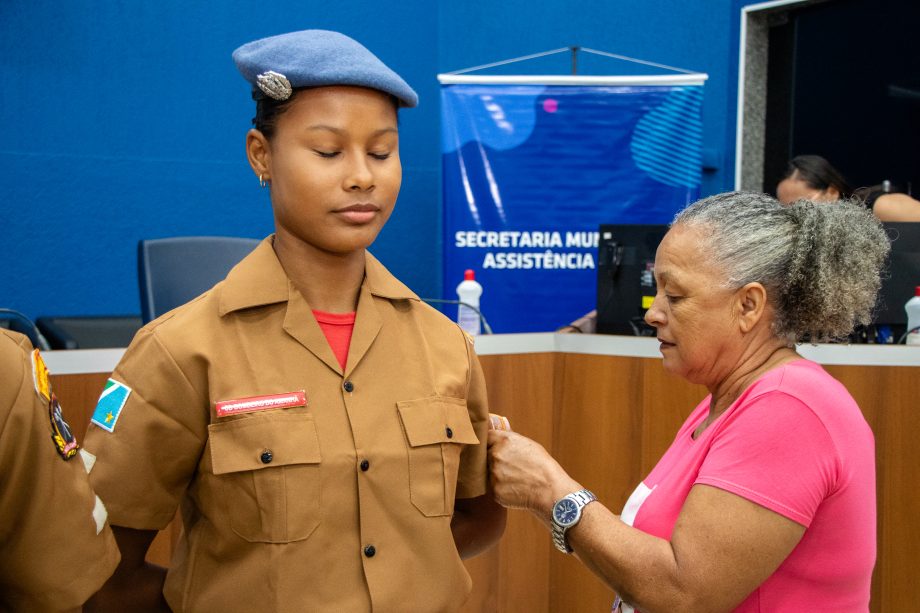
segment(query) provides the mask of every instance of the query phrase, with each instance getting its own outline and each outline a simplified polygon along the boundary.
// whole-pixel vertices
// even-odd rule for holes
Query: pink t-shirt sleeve
[[[809,407],[796,398],[780,391],[770,391],[752,400],[731,415],[715,435],[709,452],[701,466],[695,483],[708,485],[728,491],[767,508],[804,526],[809,526],[819,505],[834,490],[839,470],[839,455],[825,426]]]

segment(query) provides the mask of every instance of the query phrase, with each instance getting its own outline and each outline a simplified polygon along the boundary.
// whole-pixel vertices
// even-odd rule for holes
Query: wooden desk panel
[[[617,512],[637,484],[643,426],[642,364],[640,360],[618,357],[575,355],[562,355],[558,358],[563,365],[559,401],[553,415],[557,433],[552,450],[554,456],[572,477],[594,492],[605,505]],[[551,557],[551,582],[550,611],[607,611],[614,598],[614,593],[572,556],[563,555],[553,549]],[[547,542],[550,536],[544,527],[541,538]]]
[[[912,367],[842,366],[826,366],[826,370],[845,385],[860,407],[875,435],[876,445],[878,528],[878,554],[872,587],[873,600],[871,610],[875,612],[896,612],[916,610],[920,597],[920,584],[917,580],[917,564],[920,559],[920,495],[916,492],[920,479],[920,369]]]
[[[632,491],[654,466],[672,441],[676,432],[692,409],[708,393],[704,389],[667,374],[658,359],[574,354],[559,354],[557,359],[563,364],[554,417],[556,435],[553,448],[554,456],[573,478],[594,492],[608,508],[618,514]],[[554,551],[551,560],[551,593],[549,611],[607,611],[615,594],[571,556],[564,556]],[[548,539],[544,528],[542,538]]]
[[[514,429],[542,443],[576,479],[596,492],[607,507],[619,511],[638,482],[654,467],[688,413],[706,394],[706,390],[665,373],[658,359],[565,353],[538,353],[482,356],[492,411],[508,416]],[[827,371],[844,383],[860,405],[876,437],[878,489],[878,560],[873,581],[871,612],[911,611],[920,599],[920,583],[915,579],[915,566],[920,557],[920,496],[915,488],[920,479],[920,368],[889,366],[826,366]],[[574,559],[553,550],[547,529],[526,512],[510,511],[506,534],[498,548],[466,563],[475,585],[464,612],[493,611],[608,611],[613,593]],[[107,374],[52,375],[53,385],[73,429],[81,439]],[[176,521],[157,540],[147,559],[166,565],[180,530]]]
[[[466,563],[474,582],[473,593],[463,611],[469,613],[484,611],[547,611],[550,591],[550,555],[552,547],[544,527],[528,513],[510,511],[505,535],[498,548]],[[553,408],[556,403],[554,393],[560,387],[555,383],[557,359],[554,353],[494,356],[481,356],[481,360],[487,384],[491,411],[507,416],[512,428],[532,438],[547,448],[552,446],[554,425]],[[497,589],[497,594],[486,596],[482,591]],[[483,576],[484,571],[498,575]]]
[[[66,420],[79,441],[83,439],[97,401],[108,378],[109,373],[89,373],[91,374],[68,375],[50,375],[52,387],[62,406],[62,411]]]

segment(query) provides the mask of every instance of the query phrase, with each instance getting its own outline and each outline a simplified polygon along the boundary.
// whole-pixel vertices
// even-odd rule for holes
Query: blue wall
[[[109,1],[3,0],[0,4],[0,197],[4,230],[0,242],[0,305],[32,315],[137,314],[136,245],[140,238],[200,234],[262,237],[273,230],[269,200],[246,163],[243,145],[254,105],[229,56],[235,47],[254,38],[302,28],[338,29],[361,41],[408,80],[421,95],[421,107],[401,113],[401,147],[405,176],[397,210],[372,251],[421,296],[440,294],[439,126],[437,73],[574,44],[710,73],[704,105],[704,145],[718,169],[704,173],[703,194],[722,191],[732,186],[739,0],[633,2],[589,0],[580,3],[524,0],[445,2],[406,0],[394,3],[240,0],[231,3],[164,0]]]

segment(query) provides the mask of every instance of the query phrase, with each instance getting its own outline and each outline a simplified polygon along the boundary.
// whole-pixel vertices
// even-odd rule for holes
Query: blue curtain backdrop
[[[597,233],[600,223],[668,224],[675,212],[698,197],[701,168],[702,127],[701,116],[703,85],[544,85],[472,83],[441,86],[444,226],[444,298],[451,299],[465,269],[473,269],[484,288],[481,307],[495,333],[552,331],[595,307]]]

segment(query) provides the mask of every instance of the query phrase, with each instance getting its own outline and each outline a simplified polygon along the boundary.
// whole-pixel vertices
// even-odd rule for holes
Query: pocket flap
[[[285,414],[269,415],[263,414],[257,416],[209,425],[209,441],[213,474],[222,474],[296,464],[307,464],[320,463],[321,455],[316,428],[312,416],[301,414]],[[262,455],[270,451],[270,462],[265,462]]]
[[[416,400],[398,402],[397,407],[410,444],[413,447],[439,443],[480,444],[470,421],[465,400],[445,397],[430,397]]]

